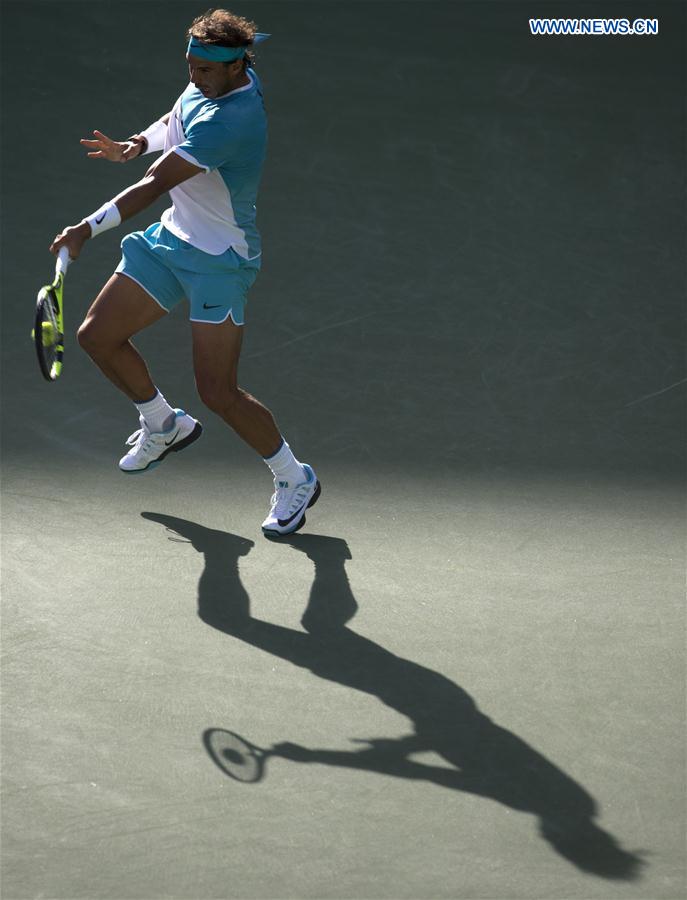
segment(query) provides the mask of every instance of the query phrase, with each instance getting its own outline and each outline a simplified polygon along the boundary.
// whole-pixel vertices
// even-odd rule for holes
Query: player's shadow
[[[279,539],[281,549],[305,553],[314,563],[315,575],[302,623],[304,632],[261,620],[251,615],[249,598],[239,579],[238,561],[254,544],[249,540],[167,515],[142,513],[145,518],[161,523],[204,555],[206,565],[198,586],[198,615],[210,626],[311,672],[319,677],[375,696],[413,722],[413,733],[400,738],[372,738],[360,741],[360,750],[313,749],[285,742],[273,748],[273,754],[303,763],[317,763],[364,770],[433,784],[490,798],[510,808],[537,816],[541,836],[561,855],[582,870],[609,879],[635,880],[644,864],[640,854],[628,852],[595,822],[597,807],[593,798],[580,784],[514,734],[491,721],[463,689],[439,673],[397,655],[346,627],[358,608],[343,564],[351,557],[346,542],[339,538],[305,534]],[[436,753],[451,766],[432,765],[412,759],[413,754],[428,751]]]

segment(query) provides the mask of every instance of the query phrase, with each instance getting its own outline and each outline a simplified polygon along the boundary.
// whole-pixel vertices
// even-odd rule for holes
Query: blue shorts
[[[185,296],[190,302],[190,321],[221,324],[230,316],[236,325],[245,324],[245,308],[248,290],[254,282],[260,267],[260,259],[245,261],[232,248],[217,256],[203,252],[175,236],[159,222],[148,227],[144,232],[138,231],[126,235],[121,242],[122,258],[115,271],[134,279],[165,311],[171,311]]]

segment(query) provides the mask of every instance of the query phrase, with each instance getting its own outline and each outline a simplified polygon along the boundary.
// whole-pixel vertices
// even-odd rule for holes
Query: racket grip
[[[65,274],[70,263],[69,251],[67,247],[62,247],[58,252],[58,256],[56,266],[56,274]]]

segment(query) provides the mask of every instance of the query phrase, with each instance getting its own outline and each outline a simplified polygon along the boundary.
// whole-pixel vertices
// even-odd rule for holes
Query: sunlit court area
[[[685,895],[685,117],[686,6],[671,2],[638,3],[410,2],[240,2],[223,4],[272,36],[255,49],[270,131],[256,214],[263,244],[261,272],[249,294],[238,382],[270,408],[298,459],[314,467],[323,491],[298,532],[268,539],[261,529],[274,485],[266,464],[197,396],[187,302],[133,338],[166,398],[203,422],[202,439],[134,478],[117,468],[138,412],[104,377],[75,339],[81,320],[119,262],[121,238],[160,219],[169,197],[86,244],[64,278],[64,372],[51,384],[41,376],[31,335],[37,290],[53,278],[52,238],[143,177],[154,156],[118,165],[88,158],[79,141],[98,129],[122,142],[170,109],[188,83],[185,32],[205,3],[2,0],[2,824],[0,896],[5,900],[321,900],[678,900]],[[656,18],[656,34],[532,34],[530,18],[554,16]]]

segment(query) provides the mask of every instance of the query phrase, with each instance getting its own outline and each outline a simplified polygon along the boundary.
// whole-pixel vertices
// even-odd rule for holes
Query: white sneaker
[[[139,473],[155,467],[171,452],[175,452],[185,448],[195,441],[202,434],[202,424],[180,409],[176,409],[174,422],[167,431],[158,433],[150,432],[142,416],[139,420],[142,427],[128,437],[126,443],[132,447],[119,462],[119,466],[122,471],[129,474]]]
[[[275,480],[275,492],[272,497],[270,510],[268,516],[262,524],[262,531],[269,536],[274,536],[290,534],[299,530],[305,523],[305,513],[308,508],[315,504],[321,494],[321,486],[312,468],[308,464],[303,464],[306,480],[297,484],[292,487],[288,482]]]

